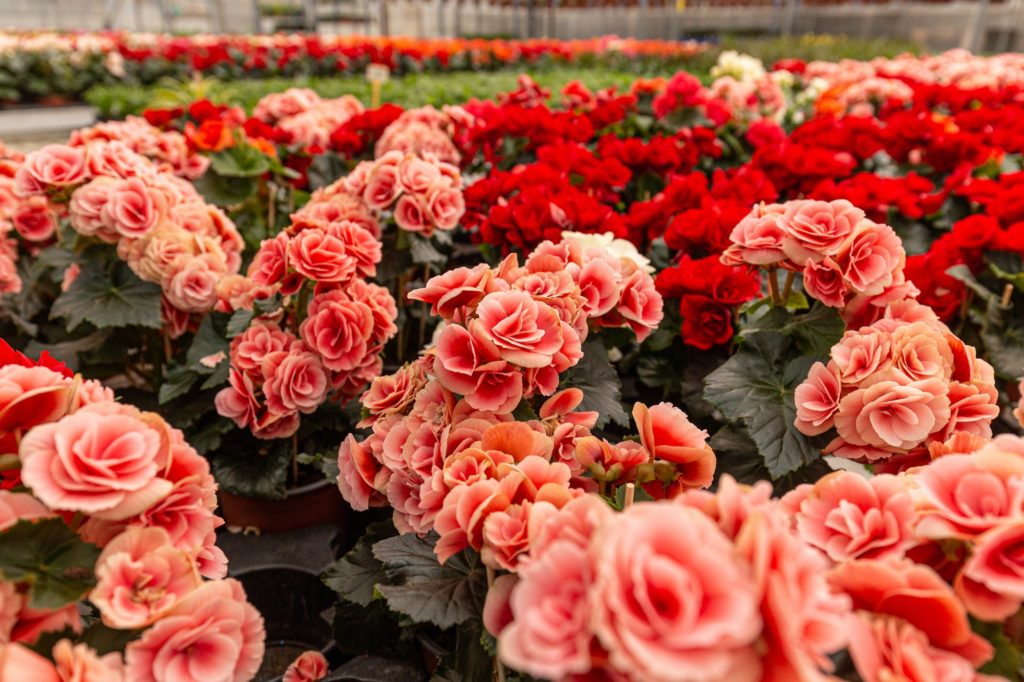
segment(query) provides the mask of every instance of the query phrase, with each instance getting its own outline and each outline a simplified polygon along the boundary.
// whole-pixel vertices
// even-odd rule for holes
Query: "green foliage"
[[[123,263],[114,264],[111,272],[106,270],[101,262],[90,260],[84,264],[80,273],[69,288],[54,301],[50,314],[51,318],[66,318],[68,331],[72,331],[85,321],[99,328],[135,326],[159,329],[161,325],[160,300],[160,286],[142,281]]]
[[[416,623],[430,622],[441,628],[448,628],[465,622],[481,614],[487,590],[486,573],[478,555],[469,551],[453,556],[444,565],[440,565],[433,549],[438,537],[435,533],[421,539],[414,532],[381,541],[373,545],[373,556],[383,563],[387,583],[377,587],[391,610],[406,615]]]
[[[95,583],[93,567],[99,555],[99,548],[84,541],[58,517],[34,521],[20,521],[0,535],[0,574],[8,581],[29,583],[29,607],[36,609],[57,609],[81,599]]]
[[[240,431],[214,452],[207,453],[215,477],[220,487],[230,493],[246,497],[261,499],[284,499],[286,492],[288,469],[291,457],[289,440],[264,441],[262,446],[256,444],[251,436]]]
[[[390,522],[378,522],[369,526],[366,532],[353,548],[328,568],[323,577],[323,582],[343,599],[367,607],[374,599],[377,585],[383,582],[385,578],[383,562],[373,555],[373,547],[375,543],[394,536],[395,530]]]
[[[607,351],[599,340],[593,339],[583,343],[583,358],[563,378],[560,388],[578,387],[585,393],[583,401],[578,409],[582,411],[596,411],[599,415],[596,425],[599,429],[610,422],[628,427],[631,421],[622,404],[621,385],[618,374],[609,360]]]

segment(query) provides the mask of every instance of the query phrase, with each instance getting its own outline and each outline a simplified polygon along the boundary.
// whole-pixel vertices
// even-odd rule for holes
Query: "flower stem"
[[[768,270],[768,280],[770,293],[773,305],[780,305],[782,301],[779,290],[779,283],[777,277],[777,269],[773,267]]]
[[[789,299],[792,292],[795,276],[795,271],[787,271],[782,297],[784,304],[788,304]]]

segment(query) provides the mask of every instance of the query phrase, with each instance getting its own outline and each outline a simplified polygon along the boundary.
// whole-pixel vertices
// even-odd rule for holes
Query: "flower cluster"
[[[457,166],[440,160],[429,153],[422,154],[392,150],[371,161],[361,162],[344,180],[344,188],[351,195],[361,197],[366,206],[379,213],[390,212],[400,229],[429,237],[437,230],[450,231],[456,227],[465,211],[461,175]]]
[[[223,523],[215,514],[217,489],[206,461],[161,416],[115,401],[113,393],[94,381],[83,380],[47,357],[35,363],[3,344],[0,371],[0,435],[6,452],[17,453],[14,471],[21,477],[19,491],[0,490],[0,534],[20,532],[30,544],[36,531],[69,536],[62,542],[81,545],[77,556],[90,557],[87,542],[102,548],[94,564],[69,567],[65,574],[72,582],[78,569],[96,577],[86,597],[109,629],[142,631],[127,644],[124,658],[117,652],[101,657],[90,647],[63,637],[52,649],[53,663],[26,648],[46,634],[69,629],[77,635],[84,629],[76,599],[65,592],[43,594],[49,587],[30,573],[0,582],[0,673],[19,679],[62,680],[85,679],[157,681],[197,664],[218,671],[216,679],[248,680],[255,676],[264,652],[263,617],[247,602],[241,584],[224,578],[228,562],[214,543],[216,527]]]
[[[459,268],[430,279],[424,288],[411,292],[408,298],[431,305],[431,311],[447,323],[437,336],[433,371],[444,388],[463,396],[472,408],[509,414],[524,397],[554,394],[560,374],[577,364],[582,355],[582,345],[591,327],[629,327],[641,341],[657,326],[662,317],[663,302],[642,262],[635,260],[635,253],[617,254],[584,236],[568,233],[561,242],[542,242],[521,267],[515,254],[508,257],[495,269],[482,264],[472,268]]]
[[[282,438],[294,434],[300,425],[300,414],[312,414],[332,394],[343,400],[354,397],[382,370],[381,349],[397,331],[395,302],[386,288],[365,281],[374,276],[382,255],[380,241],[362,225],[347,219],[329,221],[318,217],[298,214],[289,229],[264,242],[249,267],[247,278],[230,284],[231,291],[221,291],[225,308],[251,307],[255,299],[268,298],[275,293],[287,297],[284,319],[278,312],[257,316],[245,331],[231,340],[229,386],[219,392],[215,400],[218,412],[260,438]]]
[[[176,175],[193,180],[202,176],[211,164],[207,157],[195,153],[185,135],[173,130],[162,130],[140,117],[128,116],[122,121],[105,121],[92,126],[74,131],[69,138],[68,145],[76,147],[87,147],[94,142],[121,142],[132,151],[153,160],[160,166],[165,166]]]
[[[824,452],[856,460],[875,462],[892,458],[913,462],[933,441],[943,442],[960,433],[990,438],[992,421],[999,413],[993,368],[984,360],[976,357],[974,348],[961,342],[926,306],[910,302],[888,306],[884,317],[870,326],[849,330],[831,350],[828,365],[819,362],[812,366],[805,382],[796,389],[797,428],[806,435],[819,435],[835,429],[835,437]]]
[[[160,284],[163,294],[164,323],[174,337],[187,330],[191,314],[209,312],[216,302],[216,287],[221,278],[239,270],[243,239],[229,218],[218,208],[207,203],[191,184],[163,170],[119,141],[94,141],[83,147],[52,144],[28,155],[14,177],[14,190],[19,196],[48,198],[51,202],[65,204],[71,227],[80,234],[116,246],[118,254],[141,280]]]
[[[862,210],[845,200],[824,201],[800,200],[779,204],[761,205],[752,210],[730,233],[731,246],[722,254],[722,262],[731,265],[744,265],[769,269],[772,280],[777,267],[792,273],[801,272],[805,292],[826,305],[840,309],[848,322],[859,320],[871,322],[880,316],[888,303],[914,298],[918,292],[903,274],[906,256],[901,240],[890,226],[869,221]]]
[[[833,669],[828,655],[845,647],[852,600],[830,586],[824,573],[828,561],[792,531],[768,484],[747,488],[725,475],[716,494],[692,490],[671,501],[638,503],[617,514],[595,496],[582,496],[530,523],[531,555],[516,574],[499,578],[488,594],[484,624],[498,639],[498,658],[513,668],[544,679],[592,678],[708,681],[722,680],[817,679]]]
[[[433,156],[440,161],[458,166],[462,158],[452,139],[456,135],[458,127],[471,125],[472,117],[464,108],[446,106],[440,111],[431,106],[405,111],[382,132],[375,146],[375,153],[378,158],[385,156],[388,152],[397,151],[403,154],[417,154],[423,157]]]
[[[0,293],[15,293],[21,290],[22,282],[17,270],[19,252],[22,248],[33,254],[53,241],[62,215],[63,206],[51,202],[44,196],[19,196],[15,189],[15,177],[24,159],[24,155],[9,150],[0,145]]]
[[[334,99],[323,99],[315,92],[307,88],[291,88],[282,92],[271,93],[260,99],[253,111],[253,117],[269,125],[275,126],[289,146],[327,148],[330,144],[331,136],[334,131],[353,117],[363,113],[364,109],[360,101],[348,94]]]

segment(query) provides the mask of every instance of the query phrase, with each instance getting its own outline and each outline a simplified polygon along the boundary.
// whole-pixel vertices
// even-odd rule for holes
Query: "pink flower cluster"
[[[811,367],[807,378],[796,390],[796,427],[805,435],[817,435],[835,430],[835,436],[824,452],[868,463],[897,458],[896,462],[917,460],[932,442],[944,442],[960,432],[986,438],[992,436],[991,423],[999,414],[993,368],[940,322],[930,308],[910,301],[887,306],[883,318],[871,325],[850,331],[831,349],[829,364],[817,363]]]
[[[617,514],[596,496],[582,496],[531,521],[529,531],[536,540],[517,574],[500,577],[489,592],[484,613],[485,626],[498,638],[498,658],[514,669],[545,679],[632,679],[697,682],[824,679],[833,667],[828,655],[845,647],[850,598],[829,586],[825,574],[827,560],[795,535],[766,482],[747,488],[724,475],[717,492],[689,491],[671,501],[638,503]]]
[[[22,283],[16,265],[19,254],[19,237],[31,253],[50,241],[54,236],[61,217],[61,206],[53,204],[44,196],[19,197],[15,190],[14,178],[25,157],[0,146],[0,293],[15,293],[21,290]]]
[[[462,157],[452,139],[463,129],[472,124],[473,118],[471,114],[461,107],[446,106],[440,111],[429,105],[405,111],[384,130],[375,147],[375,155],[379,158],[390,152],[396,151],[404,154],[431,155],[440,161],[458,166]]]
[[[401,229],[428,237],[436,230],[449,231],[455,228],[465,212],[461,174],[456,166],[440,160],[431,154],[405,153],[393,149],[372,161],[361,162],[344,180],[344,190],[353,196],[361,197],[366,206],[379,214],[388,211]]]
[[[802,275],[806,292],[826,305],[840,309],[849,323],[853,321],[874,322],[888,303],[916,297],[918,291],[904,276],[906,256],[901,241],[890,226],[869,221],[862,210],[845,200],[826,201],[798,200],[784,203],[757,206],[732,231],[729,238],[731,243],[721,257],[723,263],[730,265],[745,265],[773,270],[779,268]]]
[[[74,147],[87,147],[94,142],[120,142],[136,153],[151,159],[158,166],[178,176],[193,180],[203,176],[210,164],[209,158],[190,149],[187,139],[182,133],[172,130],[164,131],[152,125],[142,117],[128,116],[122,121],[104,121],[87,128],[76,130],[70,136],[68,144]]]
[[[131,150],[125,143],[96,141],[84,147],[50,145],[28,155],[15,176],[15,192],[21,197],[47,197],[55,203],[66,204],[71,226],[80,234],[117,246],[118,254],[141,279],[159,284],[163,292],[163,309],[165,325],[175,337],[186,330],[194,313],[206,313],[215,306],[218,281],[239,269],[244,241],[230,219],[217,207],[207,204],[191,183],[157,167],[153,162]]]
[[[591,327],[630,327],[641,341],[662,321],[663,303],[650,275],[632,258],[614,255],[604,248],[588,246],[571,234],[556,244],[549,241],[540,244],[521,267],[514,253],[493,269],[484,264],[471,268],[461,267],[430,279],[424,288],[411,292],[408,298],[430,304],[432,313],[441,317],[446,324],[437,337],[432,370],[445,388],[464,397],[473,409],[509,413],[525,398],[551,394],[557,389],[559,374],[576,365],[582,355],[582,345]]]
[[[0,679],[151,681],[173,679],[176,672],[202,665],[203,679],[246,680],[253,678],[262,660],[264,642],[263,622],[237,582],[224,579],[228,562],[215,543],[215,529],[223,523],[216,515],[216,486],[206,461],[161,417],[115,401],[113,393],[95,382],[73,377],[58,363],[37,364],[7,350],[8,363],[0,368],[0,435],[5,451],[17,453],[21,483],[28,492],[0,491],[0,534],[20,522],[56,517],[75,518],[75,528],[82,539],[103,548],[94,568],[96,585],[87,596],[108,628],[144,631],[128,645],[124,661],[119,653],[99,658],[91,648],[62,639],[53,650],[54,665],[26,649],[45,632],[83,629],[77,603],[50,610],[29,607],[30,584],[0,580]]]
[[[357,396],[381,370],[383,345],[397,332],[395,303],[388,290],[365,280],[376,275],[376,265],[381,259],[381,244],[370,231],[350,220],[329,221],[297,214],[291,227],[272,239],[264,240],[234,298],[236,303],[251,305],[253,298],[263,298],[278,292],[287,298],[284,319],[277,313],[256,318],[249,328],[231,341],[229,385],[216,395],[217,412],[261,438],[281,438],[293,435],[300,425],[300,414],[312,414],[332,393],[343,400]]]
[[[764,118],[777,121],[783,118],[787,110],[787,103],[785,95],[778,83],[770,74],[764,74],[752,79],[739,80],[730,75],[722,76],[714,80],[709,89],[709,96],[725,104],[733,118],[748,123]]]
[[[268,94],[259,101],[253,111],[253,116],[266,124],[273,125],[286,136],[289,145],[300,147],[317,147],[322,150],[329,147],[331,134],[350,118],[363,112],[365,107],[355,97],[348,95],[333,99],[322,99],[315,91],[305,88],[291,88],[282,92]]]
[[[993,656],[992,646],[971,631],[967,615],[988,622],[1003,622],[1018,612],[1024,602],[1024,566],[1020,551],[1024,536],[1024,438],[1004,434],[993,439],[961,431],[945,442],[932,443],[926,456],[934,459],[897,476],[883,474],[866,479],[852,472],[837,471],[812,484],[801,485],[781,500],[798,535],[808,544],[823,551],[835,566],[829,573],[829,582],[849,595],[857,612],[850,622],[850,650],[861,679],[872,682],[894,679],[929,680],[979,680],[973,669]]]
[[[339,487],[346,500],[357,510],[389,505],[394,509],[394,522],[401,532],[426,533],[434,529],[440,536],[435,550],[441,562],[469,547],[481,552],[485,563],[494,568],[516,570],[538,541],[533,525],[589,490],[609,490],[629,482],[641,485],[657,498],[675,495],[690,488],[710,485],[715,467],[715,456],[707,444],[707,434],[691,424],[684,413],[666,403],[647,408],[640,403],[633,409],[641,440],[613,444],[589,435],[598,414],[576,411],[585,396],[579,389],[565,389],[541,404],[535,420],[515,421],[510,414],[478,409],[448,389],[431,372],[431,358],[426,356],[391,375],[377,378],[362,399],[366,425],[373,427],[371,435],[361,443],[350,434],[339,448]],[[599,468],[603,475],[589,479],[582,474]]]

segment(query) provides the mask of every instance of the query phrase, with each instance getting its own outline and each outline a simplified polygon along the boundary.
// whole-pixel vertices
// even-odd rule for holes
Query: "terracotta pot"
[[[325,480],[288,490],[284,499],[276,500],[249,498],[235,495],[223,490],[217,491],[221,511],[228,525],[257,529],[261,532],[270,533],[294,530],[320,524],[332,524],[343,529],[347,528],[351,511],[340,495],[337,485],[330,481]]]

